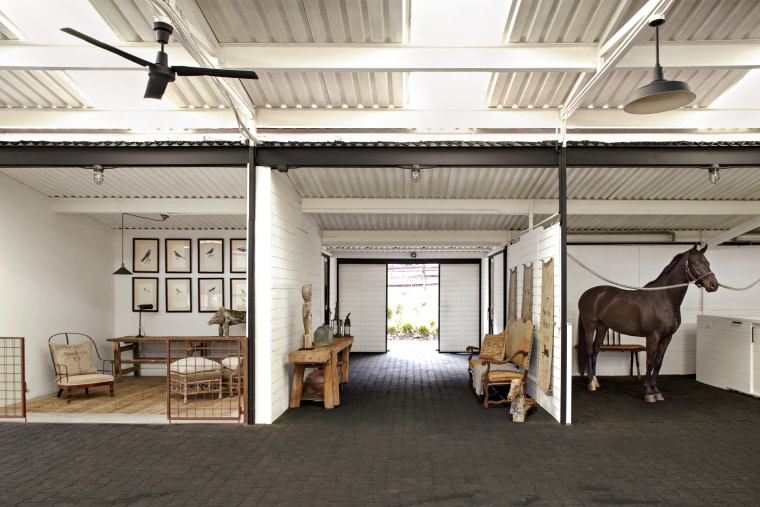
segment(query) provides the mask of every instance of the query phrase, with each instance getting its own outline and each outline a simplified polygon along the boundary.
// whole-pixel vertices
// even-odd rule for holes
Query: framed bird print
[[[224,269],[224,243],[222,239],[198,239],[198,273],[223,273]]]
[[[166,312],[191,312],[191,278],[166,278]]]
[[[235,273],[245,273],[247,270],[247,239],[230,239],[230,272]]]
[[[186,239],[165,238],[165,271],[168,273],[190,273],[192,268],[192,260],[191,239]]]
[[[224,306],[224,290],[222,278],[198,278],[198,312],[216,312],[219,308]]]
[[[158,277],[133,277],[132,282],[133,282],[132,291],[133,306],[132,310],[135,312],[143,311],[152,312],[158,312]]]
[[[231,278],[230,281],[231,309],[245,311],[247,310],[247,302],[248,298],[247,293],[247,280],[244,278]]]
[[[133,238],[133,271],[145,273],[159,273],[159,239]]]

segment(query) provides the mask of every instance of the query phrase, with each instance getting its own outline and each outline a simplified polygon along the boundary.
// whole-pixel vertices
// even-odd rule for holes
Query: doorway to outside
[[[405,264],[387,264],[387,340],[390,348],[409,347],[417,348],[434,353],[438,348],[439,298],[440,279],[439,274],[439,264],[405,263]]]

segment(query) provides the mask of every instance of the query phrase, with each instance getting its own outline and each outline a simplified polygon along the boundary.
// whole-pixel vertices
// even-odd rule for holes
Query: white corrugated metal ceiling
[[[226,0],[80,0],[63,3],[54,0],[0,1],[0,140],[194,140],[207,139],[304,140],[462,139],[469,140],[632,140],[757,141],[760,123],[758,94],[731,99],[731,94],[756,89],[760,59],[760,3],[753,0],[542,0],[501,2],[500,28],[492,43],[475,42],[480,34],[464,27],[465,14],[493,7],[493,2],[459,2],[454,9],[440,9],[449,21],[462,19],[462,27],[447,33],[446,43],[415,43],[417,0]],[[448,231],[453,246],[456,231],[520,231],[551,216],[541,205],[558,197],[555,168],[423,168],[421,182],[412,184],[408,167],[292,169],[278,176],[290,180],[324,231]],[[719,184],[708,183],[706,168],[571,168],[568,174],[568,199],[586,203],[629,203],[634,211],[624,216],[600,205],[598,212],[571,216],[568,225],[574,232],[689,232],[690,237],[739,227],[755,217],[760,182],[756,168],[723,168]],[[90,168],[45,168],[2,168],[1,172],[41,191],[55,200],[144,201],[146,214],[157,213],[158,202],[173,202],[181,212],[164,227],[245,229],[246,171],[242,168],[106,168],[106,185],[93,186]],[[142,100],[146,70],[58,30],[67,25],[151,61],[157,48],[150,21],[156,15],[175,24],[175,34],[166,49],[172,64],[255,69],[258,81],[221,80],[205,77],[181,77],[169,85],[163,101]],[[686,108],[655,115],[628,115],[620,109],[628,93],[653,79],[654,30],[646,25],[651,13],[663,13],[667,20],[660,30],[661,59],[667,78],[688,81],[698,98]],[[433,72],[433,87],[427,94],[451,88],[461,96],[476,96],[475,105],[415,106],[413,79]],[[470,209],[497,199],[525,201],[526,213],[477,212]],[[361,200],[414,203],[404,212],[375,207],[361,214]],[[457,87],[456,76],[485,74],[487,86],[479,91]],[[118,215],[101,204],[90,214],[116,228]],[[350,213],[321,209],[326,199],[342,199]],[[688,213],[672,209],[681,202],[689,202]],[[642,201],[654,202],[649,211],[634,206]],[[191,203],[205,205],[195,214]]]

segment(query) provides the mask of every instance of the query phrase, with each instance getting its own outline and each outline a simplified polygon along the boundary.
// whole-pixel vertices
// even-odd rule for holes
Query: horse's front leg
[[[657,345],[657,352],[654,361],[654,366],[651,378],[651,384],[652,393],[654,397],[654,401],[664,401],[664,398],[658,388],[658,377],[664,358],[665,353],[672,338],[672,334],[661,338]]]
[[[645,402],[655,403],[656,401],[654,386],[656,386],[656,375],[654,374],[655,360],[657,349],[654,344],[655,340],[647,336],[646,367],[646,375],[644,383],[645,391]]]

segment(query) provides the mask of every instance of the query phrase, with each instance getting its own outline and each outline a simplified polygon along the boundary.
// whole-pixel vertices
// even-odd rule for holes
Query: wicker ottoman
[[[193,395],[211,393],[218,393],[220,399],[222,396],[222,378],[221,365],[218,363],[209,359],[197,357],[190,357],[173,362],[170,366],[170,393],[178,393],[183,395],[184,403],[187,403],[187,398],[188,394]]]

